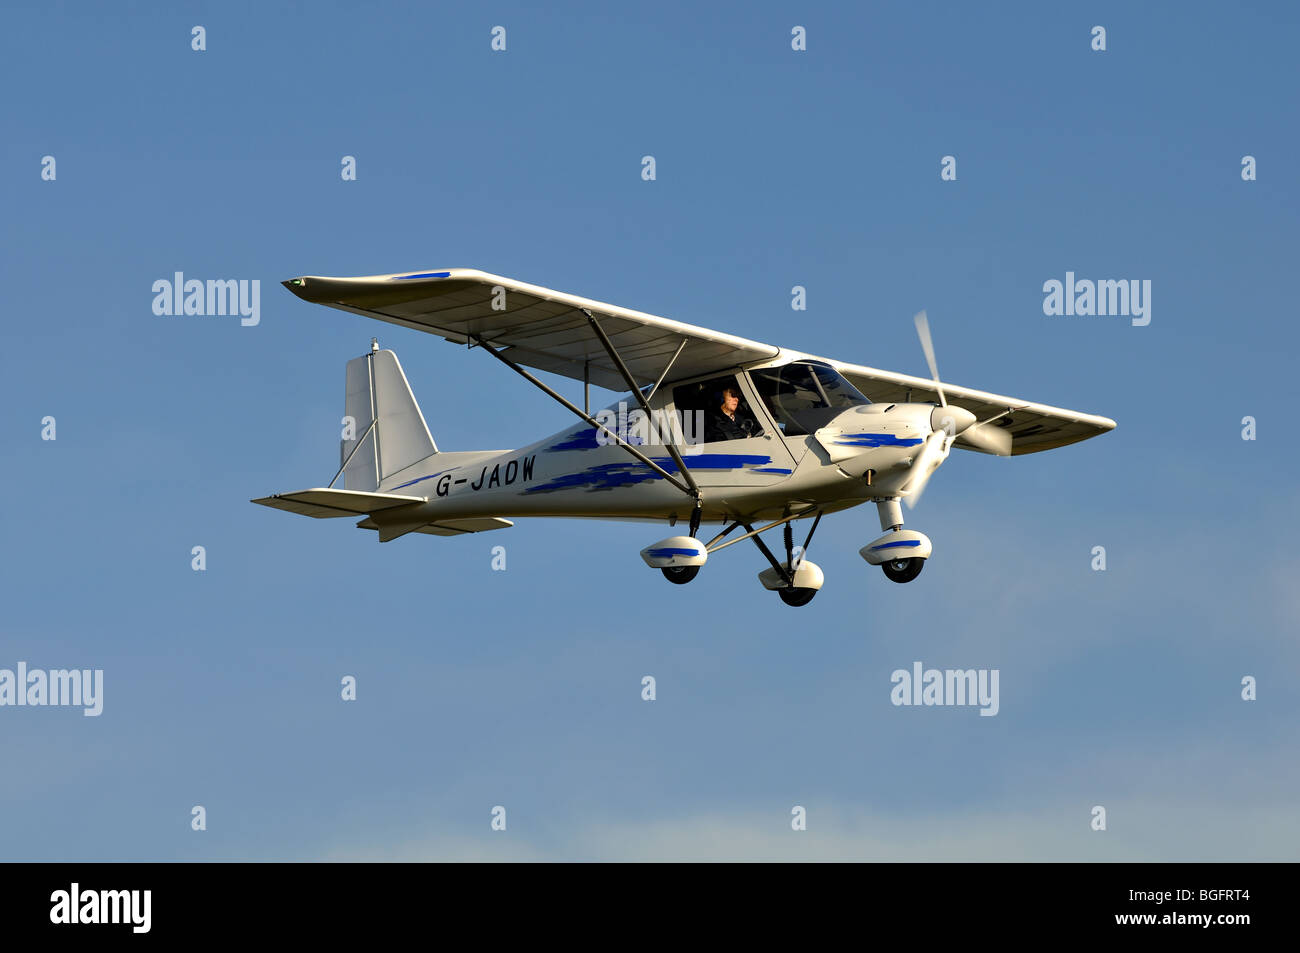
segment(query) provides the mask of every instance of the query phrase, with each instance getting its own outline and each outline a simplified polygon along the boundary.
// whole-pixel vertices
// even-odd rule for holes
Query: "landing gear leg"
[[[697,497],[690,519],[689,528],[689,535],[694,539],[698,532],[702,516],[702,501]]]
[[[904,524],[902,510],[898,497],[876,501],[881,529],[883,532],[896,531],[901,529]]]

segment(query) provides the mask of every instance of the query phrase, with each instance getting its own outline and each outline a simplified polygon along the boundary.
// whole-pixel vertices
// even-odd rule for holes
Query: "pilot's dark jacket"
[[[760,436],[764,433],[763,429],[753,417],[745,413],[743,409],[737,408],[734,421],[719,409],[711,412],[706,419],[705,434],[706,443]]]

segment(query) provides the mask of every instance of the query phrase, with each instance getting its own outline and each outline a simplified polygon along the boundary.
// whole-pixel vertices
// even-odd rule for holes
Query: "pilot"
[[[720,407],[712,413],[706,423],[706,441],[711,442],[762,436],[764,431],[760,424],[748,412],[740,410],[740,391],[734,386],[726,386],[720,396]]]

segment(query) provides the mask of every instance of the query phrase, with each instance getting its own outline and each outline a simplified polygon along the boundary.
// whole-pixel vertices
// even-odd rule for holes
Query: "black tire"
[[[797,588],[783,588],[777,590],[780,597],[786,605],[798,607],[808,604],[817,593],[819,589]]]
[[[906,583],[911,581],[919,575],[926,561],[925,558],[913,557],[905,559],[887,561],[881,565],[885,575],[892,581],[896,583]]]
[[[700,566],[683,566],[681,567],[667,567],[660,569],[667,580],[675,584],[683,585],[692,581],[698,574]]]

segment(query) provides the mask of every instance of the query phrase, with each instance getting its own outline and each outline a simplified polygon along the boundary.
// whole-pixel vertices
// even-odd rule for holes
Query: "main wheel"
[[[796,607],[803,606],[809,603],[819,590],[811,588],[799,588],[782,588],[777,590],[781,599],[785,604]]]
[[[683,585],[692,581],[698,573],[700,568],[699,566],[683,566],[679,567],[664,567],[661,570],[666,579],[674,584]]]
[[[895,583],[907,583],[916,578],[922,570],[925,562],[925,558],[913,557],[911,558],[891,560],[883,563],[881,567],[887,577]]]

